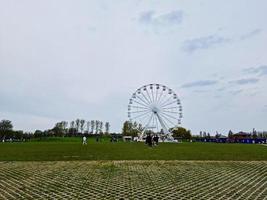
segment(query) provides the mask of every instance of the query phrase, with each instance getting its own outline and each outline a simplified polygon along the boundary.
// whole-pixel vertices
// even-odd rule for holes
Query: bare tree
[[[99,129],[100,133],[103,133],[103,122],[101,121],[99,121]]]
[[[95,125],[95,121],[93,120],[91,120],[91,133],[94,134]]]
[[[109,134],[110,127],[110,123],[108,122],[106,122],[105,125],[105,133],[108,134]]]
[[[72,131],[72,136],[74,133],[75,127],[75,123],[76,122],[72,121],[70,123],[70,128]]]
[[[64,129],[62,127],[62,123],[61,122],[57,122],[54,127],[56,127],[60,129]]]
[[[62,121],[61,124],[62,122],[62,127],[64,131],[64,135],[65,134],[67,133],[68,123],[67,121]]]
[[[82,118],[80,121],[80,127],[81,133],[83,133],[85,122],[84,118],[83,120]]]
[[[76,122],[72,121],[70,123],[70,128],[75,128],[75,123]]]
[[[90,130],[90,124],[91,126],[90,121],[87,121],[87,122],[86,126],[87,124],[86,129],[89,134]]]
[[[68,126],[68,122],[66,121],[62,121],[63,129],[66,130]]]
[[[79,132],[80,124],[80,119],[76,119],[75,123],[76,127],[75,127],[77,131],[78,132]]]
[[[100,121],[98,120],[95,121],[95,126],[96,134],[98,134],[100,123]]]

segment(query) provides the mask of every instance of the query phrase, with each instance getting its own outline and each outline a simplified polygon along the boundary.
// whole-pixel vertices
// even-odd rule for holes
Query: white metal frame
[[[129,101],[128,110],[128,116],[131,122],[135,121],[143,125],[144,129],[139,137],[142,139],[146,130],[151,130],[157,133],[163,132],[165,137],[170,140],[173,140],[169,129],[178,127],[181,123],[182,113],[182,109],[181,102],[176,93],[171,89],[164,85],[158,84],[149,84],[141,87],[134,92],[131,97]]]

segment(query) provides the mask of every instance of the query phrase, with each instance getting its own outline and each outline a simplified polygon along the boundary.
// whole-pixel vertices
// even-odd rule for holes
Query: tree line
[[[139,124],[136,122],[125,121],[123,125],[122,132],[122,133],[124,136],[128,136],[137,137],[144,129],[141,124]],[[174,138],[183,139],[191,139],[192,137],[191,131],[186,129],[187,128],[179,127],[177,128],[173,128],[169,130]],[[156,134],[152,131],[148,130],[146,132],[150,133],[151,134]],[[160,134],[163,134],[163,130],[162,131],[161,129]],[[159,133],[155,133],[157,134]]]
[[[13,126],[11,121],[9,120],[3,120],[1,121],[0,122],[0,138],[1,140],[5,140],[5,138],[10,138],[21,139],[24,137],[22,136],[26,136],[27,135],[23,135],[23,131],[17,131],[13,130]]]
[[[109,122],[105,122],[98,120],[91,120],[87,121],[83,119],[77,119],[72,121],[68,123],[67,121],[63,121],[56,123],[54,127],[50,129],[42,131],[40,130],[36,130],[32,133],[28,132],[24,132],[19,130],[13,130],[13,125],[11,121],[9,120],[4,120],[6,119],[0,121],[0,139],[3,140],[26,140],[34,138],[47,137],[54,137],[52,136],[61,137],[67,136],[70,137],[75,137],[85,135],[97,135],[110,134],[110,124]]]
[[[91,120],[87,121],[83,119],[77,119],[75,120],[74,120],[69,123],[67,121],[63,121],[56,123],[54,128],[51,130],[53,131],[57,134],[65,134],[69,136],[75,135],[86,134],[109,134],[110,132],[110,124],[109,122],[105,122],[98,120]]]

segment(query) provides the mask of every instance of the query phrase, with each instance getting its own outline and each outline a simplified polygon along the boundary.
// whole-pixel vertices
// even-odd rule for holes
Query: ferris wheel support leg
[[[143,139],[145,132],[147,128],[146,126],[143,131],[139,134],[139,141],[143,141]]]
[[[169,132],[164,123],[162,119],[157,112],[156,115],[162,127],[165,134],[168,135]]]

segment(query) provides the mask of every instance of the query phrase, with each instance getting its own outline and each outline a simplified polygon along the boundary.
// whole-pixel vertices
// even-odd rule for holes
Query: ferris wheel
[[[144,130],[142,136],[146,130],[150,130],[156,133],[160,133],[170,135],[170,129],[177,127],[181,124],[182,112],[182,108],[180,100],[175,92],[171,89],[164,85],[158,84],[149,84],[143,86],[135,91],[132,95],[129,101],[128,108],[128,117],[131,122],[136,122],[143,125]]]

